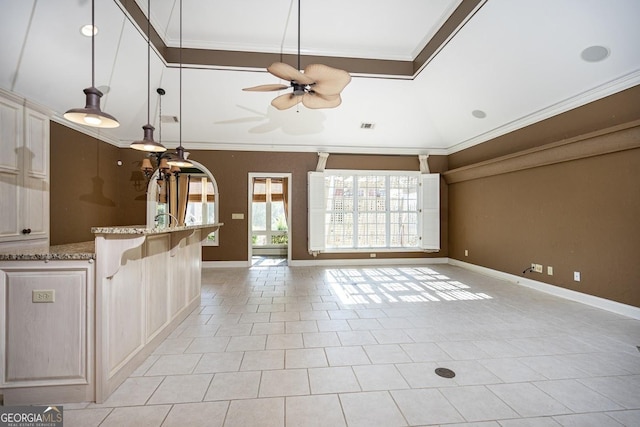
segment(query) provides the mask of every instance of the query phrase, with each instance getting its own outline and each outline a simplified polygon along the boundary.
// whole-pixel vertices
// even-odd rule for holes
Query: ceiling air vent
[[[179,123],[179,120],[177,116],[161,115],[163,116],[160,116],[161,123]]]
[[[361,129],[373,129],[375,126],[376,125],[372,123],[368,123],[362,122],[360,126]]]

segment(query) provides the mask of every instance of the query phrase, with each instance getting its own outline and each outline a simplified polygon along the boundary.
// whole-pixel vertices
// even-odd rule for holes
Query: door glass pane
[[[252,230],[257,231],[266,231],[266,203],[258,202],[252,202]]]
[[[285,231],[288,229],[286,219],[284,212],[284,206],[283,202],[271,202],[271,231]]]

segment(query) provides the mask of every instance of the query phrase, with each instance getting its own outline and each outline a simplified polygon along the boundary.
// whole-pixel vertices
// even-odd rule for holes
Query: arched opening
[[[190,159],[193,166],[189,168],[184,168],[175,176],[176,184],[170,184],[165,181],[158,181],[159,171],[155,170],[149,182],[147,192],[147,227],[166,226],[171,220],[169,213],[172,197],[167,197],[167,186],[171,185],[171,187],[183,192],[181,200],[186,201],[184,216],[185,225],[217,223],[219,219],[219,194],[216,180],[211,172],[203,165]],[[210,235],[204,245],[218,246],[218,231]],[[177,198],[173,198],[173,203],[176,203]]]

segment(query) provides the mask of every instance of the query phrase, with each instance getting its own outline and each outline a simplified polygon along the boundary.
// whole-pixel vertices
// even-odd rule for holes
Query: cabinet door
[[[29,233],[23,235],[25,239],[40,239],[48,237],[49,221],[49,118],[45,115],[29,109],[25,109],[25,130],[23,150],[23,188],[24,194],[22,200],[24,213],[23,217],[22,229],[29,229]]]
[[[21,199],[22,173],[21,169],[23,130],[23,106],[8,99],[0,98],[0,219],[0,242],[4,241],[20,239],[21,233],[21,226],[22,206]]]

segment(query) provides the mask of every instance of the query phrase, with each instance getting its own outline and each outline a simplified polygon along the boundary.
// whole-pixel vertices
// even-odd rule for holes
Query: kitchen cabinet
[[[49,233],[49,116],[25,105],[25,101],[0,96],[0,198],[2,202],[0,206],[0,248],[44,245],[48,245]]]

